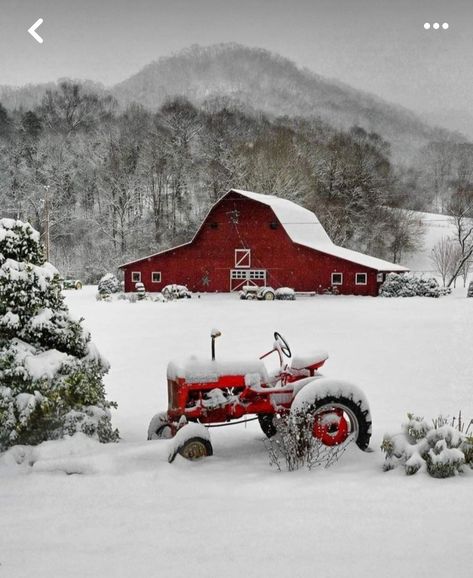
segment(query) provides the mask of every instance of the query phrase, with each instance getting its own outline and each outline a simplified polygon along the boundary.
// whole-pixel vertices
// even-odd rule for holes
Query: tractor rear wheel
[[[368,404],[366,398],[359,388],[333,380],[322,378],[308,385],[297,394],[291,407],[291,414],[309,414],[313,416],[313,435],[325,445],[330,446],[337,446],[342,444],[351,436],[360,449],[364,450],[368,449],[371,436],[371,429],[372,423]]]
[[[269,290],[265,292],[264,295],[263,299],[266,300],[274,300],[275,298],[275,294],[273,291]]]
[[[341,397],[328,396],[324,399],[319,400],[310,410],[314,418],[313,427],[313,435],[321,441],[324,445],[331,446],[336,446],[342,444],[351,436],[362,451],[368,448],[371,435],[371,422],[368,422],[357,404],[350,399]]]

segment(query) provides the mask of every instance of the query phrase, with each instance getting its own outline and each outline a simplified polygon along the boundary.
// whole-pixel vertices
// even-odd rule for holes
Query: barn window
[[[253,280],[266,280],[266,270],[231,270],[231,279],[236,280],[246,279]]]
[[[251,249],[235,249],[235,268],[249,268],[251,265]]]
[[[141,272],[137,272],[135,271],[131,273],[131,279],[133,283],[141,282]]]
[[[256,280],[264,280],[266,277],[266,271],[264,270],[251,270],[253,271],[249,271],[249,279]]]
[[[270,228],[274,230],[278,228],[278,223],[276,222],[271,222],[270,224]]]
[[[161,272],[152,272],[152,282],[155,283],[160,283],[161,281]]]
[[[246,279],[247,277],[247,273],[249,272],[242,270],[232,270],[231,273],[231,278],[235,280],[242,279]]]
[[[338,285],[342,285],[343,283],[343,274],[341,273],[332,273],[331,276],[331,285],[335,286]]]
[[[377,282],[382,283],[384,280],[384,274],[382,272],[378,272],[380,273],[377,273]]]
[[[356,285],[366,285],[367,283],[367,274],[365,273],[356,273],[355,281]]]
[[[210,228],[213,229],[217,229],[218,227],[218,223],[216,222],[211,222],[210,224]]]

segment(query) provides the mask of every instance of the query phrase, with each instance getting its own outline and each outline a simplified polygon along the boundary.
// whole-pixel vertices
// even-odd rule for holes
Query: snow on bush
[[[433,297],[439,297],[451,293],[450,289],[441,287],[435,278],[421,278],[410,275],[403,274],[389,273],[380,288],[379,295],[385,297],[412,297],[416,296]]]
[[[150,294],[152,293],[144,293],[142,296],[135,292],[131,293],[123,293],[121,292],[116,295],[116,299],[120,301],[126,301],[130,303],[145,302],[156,302],[163,303],[167,301],[164,296],[160,293]],[[109,301],[112,299],[112,296],[111,296],[105,300]]]
[[[105,442],[118,440],[118,431],[111,428],[110,409],[114,404],[106,400],[102,379],[109,366],[90,341],[90,334],[81,326],[81,322],[72,319],[62,296],[58,272],[51,264],[45,263],[39,241],[39,234],[28,224],[3,218],[0,222],[0,452],[15,444],[36,444],[80,431]]]
[[[303,411],[299,411],[276,417],[273,422],[277,433],[272,437],[264,442],[269,456],[270,465],[275,467],[281,472],[284,466],[288,471],[294,471],[304,467],[310,470],[321,466],[327,468],[337,461],[346,450],[350,441],[344,444],[336,446],[326,446],[317,438],[313,436],[314,420],[313,414]]]
[[[281,300],[295,300],[295,292],[293,288],[286,287],[282,287],[277,289],[276,289],[275,293],[276,299]]]
[[[385,435],[381,447],[386,455],[385,459],[384,470],[388,471],[398,466],[403,467],[407,475],[412,475],[421,470],[436,478],[443,478],[450,477],[462,472],[465,464],[473,468],[473,435],[469,434],[469,429],[473,422],[472,419],[465,430],[460,414],[458,419],[455,423],[455,418],[449,421],[441,416],[429,424],[421,417],[409,413],[407,422],[403,426],[403,431],[396,435]]]
[[[110,295],[118,293],[121,291],[121,284],[117,277],[111,273],[108,273],[101,278],[98,284],[98,297],[102,299],[107,299]]]

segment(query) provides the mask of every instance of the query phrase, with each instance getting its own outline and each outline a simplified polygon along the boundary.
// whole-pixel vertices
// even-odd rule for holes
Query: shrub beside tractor
[[[323,377],[319,372],[329,355],[323,351],[315,351],[309,356],[293,357],[288,342],[276,331],[272,349],[256,360],[240,362],[220,362],[215,359],[215,341],[221,335],[217,329],[211,332],[212,359],[206,362],[191,358],[183,363],[169,363],[167,370],[168,394],[168,410],[155,415],[149,424],[148,433],[149,440],[177,437],[170,461],[179,453],[185,458],[194,459],[213,454],[207,428],[215,424],[228,424],[250,415],[256,416],[265,435],[272,438],[277,432],[277,419],[292,413],[309,413],[313,418],[313,436],[328,446],[337,446],[352,438],[361,450],[367,450],[371,435],[371,417],[368,403],[362,391],[357,387],[343,381]],[[279,357],[279,369],[269,374],[262,360],[275,352]]]

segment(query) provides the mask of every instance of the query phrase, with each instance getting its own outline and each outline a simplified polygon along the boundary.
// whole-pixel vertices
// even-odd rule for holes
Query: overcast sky
[[[151,61],[195,43],[204,45],[232,41],[275,51],[320,74],[337,79],[418,111],[431,111],[445,107],[472,112],[473,80],[473,0],[153,0],[0,0],[0,84],[18,85],[54,80],[60,77],[87,78],[110,85],[128,77]],[[45,22],[37,31],[45,38],[41,46],[27,34],[27,30],[40,16]],[[449,22],[449,30],[424,30],[424,22]]]

